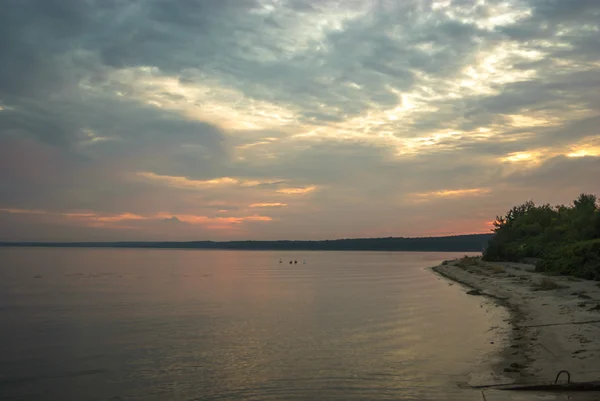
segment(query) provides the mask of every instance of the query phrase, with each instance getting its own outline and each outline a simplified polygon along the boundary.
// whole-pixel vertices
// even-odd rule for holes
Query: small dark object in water
[[[482,293],[478,290],[474,289],[469,291],[466,293],[469,295],[482,295]]]
[[[297,264],[297,261],[295,259],[294,264]]]
[[[290,261],[289,264],[292,264],[292,261]]]

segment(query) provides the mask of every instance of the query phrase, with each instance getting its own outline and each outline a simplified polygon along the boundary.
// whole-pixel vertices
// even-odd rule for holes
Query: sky
[[[49,241],[314,239],[359,237],[430,236],[489,232],[495,216],[530,199],[539,203],[568,204],[582,192],[600,194],[600,0],[3,0],[0,23],[0,241]]]

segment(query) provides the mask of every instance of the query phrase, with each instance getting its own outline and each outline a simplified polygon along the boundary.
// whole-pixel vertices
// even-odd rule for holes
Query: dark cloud
[[[521,0],[480,2],[455,0],[446,8],[434,0],[379,1],[143,0],[7,0],[0,15],[0,208],[42,210],[60,213],[84,210],[107,214],[134,213],[147,216],[172,215],[130,224],[131,228],[92,228],[66,224],[63,237],[136,238],[140,231],[168,226],[174,236],[207,235],[212,231],[191,227],[178,217],[196,213],[241,217],[251,203],[286,201],[289,205],[268,212],[276,219],[266,226],[259,222],[242,224],[229,235],[286,236],[286,227],[295,227],[298,236],[344,236],[362,232],[406,234],[418,224],[434,232],[436,222],[457,226],[451,215],[472,223],[469,216],[495,215],[532,191],[560,202],[554,188],[559,184],[573,192],[598,189],[589,177],[598,173],[597,157],[566,158],[572,147],[595,141],[600,120],[600,3],[595,0]],[[38,232],[46,240],[63,225],[34,215],[3,213],[0,236],[30,239]],[[416,194],[492,187],[484,196],[448,198],[431,196],[427,205],[413,201]],[[536,163],[507,163],[506,155],[544,149]],[[231,176],[252,184],[204,185],[200,181]],[[281,195],[279,188],[317,187],[304,195]],[[159,182],[135,180],[140,171],[168,177]],[[435,208],[423,222],[419,218],[434,202]],[[275,122],[264,126],[253,120],[260,118]]]
[[[567,2],[556,0],[549,1],[539,0],[531,0],[525,4],[531,7],[531,15],[517,24],[502,28],[499,31],[506,35],[511,39],[526,43],[532,48],[552,51],[552,58],[558,59],[584,61],[596,61],[599,48],[598,34],[597,30],[600,18],[600,3],[594,0],[578,0]]]
[[[600,174],[600,157],[586,157],[570,158],[562,156],[557,156],[546,161],[537,168],[516,172],[506,177],[499,189],[508,194],[507,199],[514,199],[513,204],[522,203],[527,200],[532,200],[540,204],[549,203],[553,205],[564,204],[569,204],[583,192],[597,194],[600,190],[600,186],[595,178]],[[512,205],[506,204],[503,211],[507,211]]]

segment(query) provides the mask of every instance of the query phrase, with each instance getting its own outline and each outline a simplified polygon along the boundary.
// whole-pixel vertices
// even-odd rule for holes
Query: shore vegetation
[[[594,194],[582,194],[570,205],[551,206],[550,204],[536,205],[532,200],[514,207],[503,216],[498,216],[494,223],[494,235],[483,254],[483,259],[487,261],[535,261],[537,271],[573,276],[589,279],[600,280],[600,203]]]

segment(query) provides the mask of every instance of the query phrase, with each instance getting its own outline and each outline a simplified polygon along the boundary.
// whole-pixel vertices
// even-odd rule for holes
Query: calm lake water
[[[486,313],[481,298],[467,296],[464,290],[434,275],[426,268],[462,254],[436,253],[224,251],[73,249],[0,249],[0,400],[290,400],[481,400],[480,393],[460,389],[456,383],[468,381],[469,373],[485,371],[501,346],[492,327],[500,321],[498,313]],[[298,260],[298,265],[288,265],[290,259]]]

